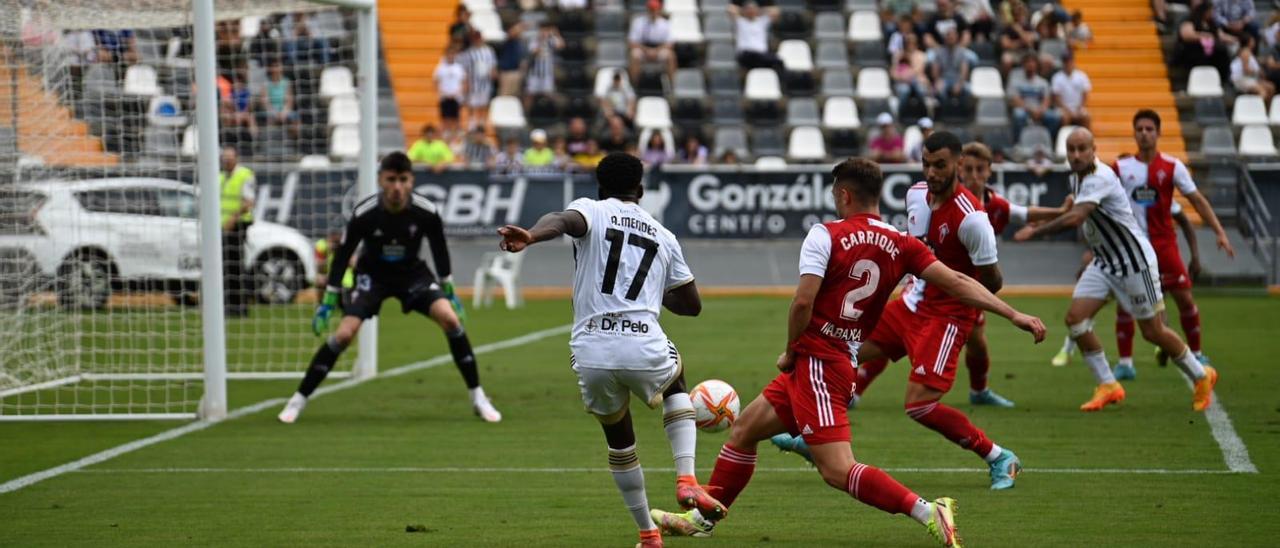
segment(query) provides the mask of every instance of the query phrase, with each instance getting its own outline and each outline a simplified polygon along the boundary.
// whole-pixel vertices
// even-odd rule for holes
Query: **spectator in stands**
[[[905,18],[913,21],[914,27],[914,19],[920,13],[919,9],[920,0],[883,0],[880,2],[881,10],[881,19],[883,27],[883,31],[886,36],[893,34],[895,28],[895,24],[901,21]]]
[[[605,154],[600,148],[596,141],[593,140],[588,142],[587,150],[573,157],[574,167],[577,170],[583,172],[592,172],[605,156]]]
[[[526,79],[526,101],[533,97],[540,95],[549,95],[555,93],[555,78],[556,52],[562,49],[565,43],[557,28],[549,22],[544,22],[540,25],[538,34],[529,47],[529,64]]]
[[[1013,110],[1013,125],[1015,141],[1019,139],[1022,131],[1028,124],[1034,122],[1044,125],[1049,131],[1050,135],[1056,135],[1062,121],[1062,114],[1053,105],[1050,84],[1039,74],[1039,63],[1036,55],[1029,54],[1023,57],[1022,70],[1010,73],[1006,91],[1006,96]]]
[[[895,28],[888,35],[887,50],[891,57],[899,53],[905,48],[905,36],[915,36],[919,39],[919,35],[916,31],[914,22],[910,16],[904,16],[899,19]]]
[[[869,152],[873,160],[880,163],[902,163],[906,161],[903,138],[898,132],[892,115],[887,112],[881,112],[875,120],[879,130],[870,140],[868,144]]]
[[[464,150],[463,157],[467,165],[473,168],[480,168],[480,167],[492,169],[495,163],[495,154],[494,149],[483,129],[477,128],[471,131]]]
[[[455,11],[455,19],[450,25],[448,31],[451,46],[455,46],[460,49],[464,49],[468,46],[470,34],[474,30],[470,24],[470,12],[464,3],[460,2]]]
[[[485,43],[480,32],[473,30],[470,36],[471,45],[462,55],[462,64],[467,73],[466,102],[469,117],[468,122],[469,128],[479,127],[484,128],[487,123],[488,107],[494,91],[494,82],[497,77],[497,59],[492,47]]]
[[[238,20],[223,20],[216,23],[215,39],[216,51],[216,62],[219,70],[228,74],[247,62],[247,57],[242,42]]]
[[[281,20],[282,34],[286,36],[285,47],[288,54],[294,64],[309,65],[326,65],[332,62],[333,56],[329,48],[328,42],[323,38],[314,36],[310,27],[308,14],[304,12],[296,12]]]
[[[971,39],[967,21],[956,12],[950,0],[937,0],[937,10],[931,17],[926,26],[928,32],[925,38],[926,47],[931,48],[943,43],[945,33],[949,30],[955,30],[959,39],[959,45],[967,47]]]
[[[615,117],[608,120],[608,127],[605,136],[597,141],[601,150],[606,153],[625,151],[629,143],[633,143],[633,138],[620,118]]]
[[[923,144],[934,132],[934,123],[930,118],[926,117],[918,120],[916,125],[921,132],[921,138],[919,142],[914,143],[906,153],[907,160],[911,162],[921,162],[923,158]]]
[[[747,0],[741,8],[731,3],[728,7],[730,15],[734,18],[736,30],[735,36],[736,40],[735,48],[739,66],[746,70],[757,68],[772,68],[780,73],[783,69],[783,64],[779,57],[769,49],[769,31],[772,24],[780,15],[780,10],[775,6],[768,7],[763,15],[759,6],[754,0]]]
[[[1212,0],[1214,8],[1214,20],[1225,32],[1234,36],[1242,42],[1247,35],[1256,41],[1260,36],[1260,24],[1255,20],[1257,16],[1253,0]]]
[[[1091,90],[1091,82],[1086,73],[1078,69],[1074,60],[1074,55],[1069,52],[1062,58],[1063,68],[1054,75],[1051,82],[1051,88],[1056,106],[1062,117],[1061,123],[1065,125],[1075,125],[1089,128],[1091,124],[1091,119],[1086,106],[1088,94]]]
[[[100,59],[101,62],[112,62],[124,65],[130,65],[138,63],[138,55],[135,36],[133,30],[111,30],[99,29],[93,31],[94,39],[98,46],[106,51],[107,59]]]
[[[262,66],[269,66],[272,60],[278,59],[285,54],[282,44],[282,36],[280,30],[276,27],[274,17],[262,17],[257,35],[249,42],[248,49],[250,57],[255,60]]]
[[[967,98],[969,74],[971,67],[977,62],[977,56],[971,50],[959,45],[959,38],[956,30],[952,29],[944,32],[944,44],[930,50],[928,54],[928,60],[932,69],[932,83],[935,87],[940,97],[950,97]]]
[[[669,77],[673,79],[676,68],[676,62],[668,19],[661,14],[661,0],[649,0],[647,4],[647,13],[632,19],[628,37],[630,56],[629,72],[632,80],[637,80],[644,63],[662,63]]]
[[[1231,82],[1237,91],[1242,94],[1253,94],[1261,96],[1266,104],[1270,103],[1271,97],[1275,94],[1276,88],[1270,81],[1266,79],[1261,66],[1253,52],[1254,40],[1247,36],[1236,57],[1232,62],[1230,67],[1231,75]]]
[[[1001,60],[1001,72],[1006,74],[1010,72],[1018,61],[1028,53],[1036,51],[1037,43],[1037,38],[1030,24],[1026,5],[1019,0],[1012,0],[1012,7],[1008,1],[1001,7],[1009,9],[1010,17],[1005,23],[1000,40],[1002,53]]]
[[[1077,9],[1071,13],[1071,21],[1068,28],[1067,37],[1068,42],[1073,49],[1087,47],[1092,41],[1093,37],[1092,32],[1088,24],[1083,21],[1083,14],[1081,10]]]
[[[1039,10],[1033,18],[1037,39],[1037,50],[1040,55],[1040,65],[1043,76],[1049,77],[1060,68],[1060,58],[1063,50],[1070,51],[1065,38],[1065,29],[1063,25],[1070,21],[1065,11],[1053,4],[1046,4],[1043,9]],[[1058,47],[1051,50],[1050,44]]]
[[[718,165],[738,165],[741,161],[733,149],[724,150],[718,160]]]
[[[567,141],[565,137],[557,136],[552,147],[554,154],[554,159],[553,164],[556,170],[561,171],[569,171],[573,160],[567,151]]]
[[[514,175],[523,171],[523,154],[520,149],[520,145],[518,139],[514,138],[510,138],[506,141],[504,150],[498,153],[495,158],[493,169],[496,173],[508,175]]]
[[[1228,45],[1235,43],[1235,38],[1224,32],[1214,19],[1213,4],[1206,0],[1192,8],[1189,18],[1181,24],[1178,33],[1178,41],[1175,46],[1175,62],[1187,69],[1202,65],[1209,65],[1217,68],[1223,81],[1228,81],[1230,74],[1229,69],[1231,60],[1228,51]]]
[[[995,14],[989,0],[955,0],[956,10],[968,23],[971,37],[974,42],[991,42],[995,24]]]
[[[684,146],[679,152],[678,158],[680,163],[701,166],[707,165],[709,160],[709,152],[707,147],[701,143],[696,135],[691,134],[686,137]]]
[[[66,57],[68,64],[72,66],[79,66],[88,65],[96,62],[99,48],[92,32],[87,30],[69,30],[64,32],[60,40],[59,47]]]
[[[497,48],[498,95],[509,96],[519,96],[520,92],[525,62],[528,53],[523,35],[525,24],[521,21],[517,21],[508,27],[506,37],[502,44]],[[525,96],[525,108],[528,109],[532,97]]]
[[[566,152],[571,156],[584,153],[588,147],[587,143],[591,138],[588,133],[586,122],[582,117],[575,117],[570,120],[568,130],[568,135],[566,141]]]
[[[553,150],[547,146],[547,135],[545,131],[541,129],[535,129],[530,134],[531,147],[524,152],[523,163],[524,168],[528,171],[545,172],[552,171],[554,167],[555,154]]]
[[[268,80],[259,99],[260,109],[264,114],[268,125],[281,125],[286,127],[293,138],[298,138],[301,127],[299,115],[295,108],[295,99],[291,80],[284,75],[283,64],[277,59],[273,59],[268,66]]]
[[[893,54],[891,75],[897,96],[901,105],[913,94],[925,99],[931,95],[932,87],[926,74],[927,60],[927,55],[919,48],[917,35],[913,34],[906,34],[904,50]]]
[[[650,167],[656,167],[661,165],[671,159],[666,150],[666,144],[662,133],[658,131],[653,131],[648,139],[640,156],[642,162]]]
[[[254,140],[257,136],[257,123],[253,111],[253,97],[248,85],[247,66],[233,72],[232,84],[226,119],[226,126],[237,141],[241,142]]]
[[[450,46],[435,70],[433,75],[439,100],[439,111],[441,120],[446,132],[454,132],[459,128],[460,108],[466,91],[466,70],[458,60],[457,50],[456,46]]]
[[[1044,144],[1036,145],[1032,152],[1032,156],[1025,161],[1025,166],[1037,177],[1042,177],[1053,168],[1053,161],[1049,154],[1049,150]]]
[[[605,120],[611,122],[616,118],[620,119],[625,126],[632,127],[637,105],[637,97],[629,82],[625,80],[621,71],[615,71],[611,82],[604,95],[600,99],[600,111]]]
[[[1280,11],[1276,11],[1271,14],[1266,27],[1262,32],[1263,39],[1261,44],[1263,48],[1275,48],[1280,42]]]
[[[1280,12],[1274,12],[1263,33],[1264,41],[1259,48],[1258,57],[1267,78],[1276,88],[1280,90]]]
[[[421,137],[413,143],[408,152],[409,159],[415,163],[430,167],[434,172],[439,173],[456,160],[452,151],[444,140],[440,138],[439,133],[434,125],[428,124],[423,127]]]

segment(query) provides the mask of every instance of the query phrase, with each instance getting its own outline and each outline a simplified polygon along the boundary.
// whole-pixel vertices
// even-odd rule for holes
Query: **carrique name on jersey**
[[[842,248],[847,251],[856,245],[874,245],[879,247],[896,260],[900,250],[896,243],[885,234],[871,231],[857,231],[844,236],[839,239]]]
[[[825,322],[820,331],[824,335],[830,337],[839,339],[848,342],[860,342],[862,339],[862,330],[859,328],[849,328],[839,327],[829,322]]]

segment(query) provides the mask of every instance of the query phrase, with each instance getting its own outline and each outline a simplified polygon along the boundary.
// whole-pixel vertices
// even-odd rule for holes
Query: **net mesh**
[[[1,0],[0,5],[0,418],[36,415],[162,415],[195,413],[202,394],[199,227],[194,183],[197,142],[190,1]],[[316,244],[340,228],[354,183],[358,142],[351,142],[359,116],[354,89],[356,28],[354,12],[308,2],[220,0],[215,5],[221,155],[254,172],[239,192],[223,193],[222,200],[246,205],[246,216],[224,216],[228,373],[234,378],[300,375],[320,339],[311,333],[310,316],[327,259]],[[338,368],[351,366],[348,355]]]

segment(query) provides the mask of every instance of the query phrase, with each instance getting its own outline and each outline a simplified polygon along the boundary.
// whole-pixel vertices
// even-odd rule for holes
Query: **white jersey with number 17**
[[[574,240],[575,268],[573,301],[574,323],[570,344],[577,367],[609,369],[660,369],[670,366],[673,351],[658,321],[664,295],[670,290],[694,281],[675,236],[637,204],[612,198],[601,200],[582,198],[571,203],[566,210],[579,212],[587,222],[587,232]]]

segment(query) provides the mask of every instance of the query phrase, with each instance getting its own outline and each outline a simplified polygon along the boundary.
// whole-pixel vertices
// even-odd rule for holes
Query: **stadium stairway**
[[[419,0],[380,0],[378,10],[383,50],[391,82],[399,108],[400,119],[406,142],[411,142],[418,137],[422,124],[438,122],[438,102],[432,76],[448,42],[448,26],[452,21],[455,2],[423,2]]]
[[[86,123],[75,118],[71,111],[45,90],[39,77],[21,70],[11,73],[9,65],[0,65],[0,82],[5,83],[0,88],[0,124],[9,124],[15,119],[13,107],[14,102],[13,89],[9,83],[16,80],[17,127],[18,149],[24,155],[37,157],[48,163],[75,166],[98,166],[117,165],[118,157],[103,150],[101,140],[91,134]]]

